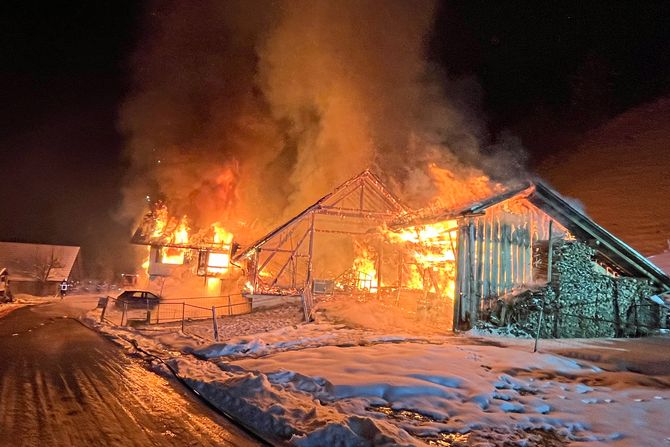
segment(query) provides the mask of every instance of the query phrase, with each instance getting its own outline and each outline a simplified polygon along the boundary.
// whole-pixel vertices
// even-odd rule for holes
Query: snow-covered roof
[[[38,279],[38,272],[42,267],[50,262],[53,266],[50,271],[47,280],[52,281],[59,281],[69,278],[81,247],[70,246],[38,244],[7,242],[0,242],[0,264],[9,271],[9,280],[33,281]]]

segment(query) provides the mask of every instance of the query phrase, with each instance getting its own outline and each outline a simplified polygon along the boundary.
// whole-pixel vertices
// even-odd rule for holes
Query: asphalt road
[[[144,368],[141,360],[129,357],[115,344],[70,318],[76,312],[68,306],[66,302],[17,309],[0,319],[0,446],[254,446],[259,444],[192,396],[177,382],[168,381]]]

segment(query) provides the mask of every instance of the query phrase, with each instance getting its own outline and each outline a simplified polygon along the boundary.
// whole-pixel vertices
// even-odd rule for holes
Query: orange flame
[[[378,289],[378,285],[377,272],[375,267],[375,263],[369,251],[365,248],[361,248],[358,256],[354,259],[353,268],[355,275],[356,288],[360,290],[366,290],[372,293],[376,293]]]
[[[407,267],[407,273],[403,280],[402,286],[418,290],[426,290],[453,299],[455,287],[456,258],[455,253],[457,248],[458,232],[457,221],[449,220],[433,224],[410,227],[396,231],[386,230],[385,234],[390,242],[395,243],[406,244],[411,259]]]

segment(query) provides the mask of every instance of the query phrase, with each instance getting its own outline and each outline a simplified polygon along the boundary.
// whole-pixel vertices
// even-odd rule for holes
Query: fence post
[[[104,319],[107,307],[109,303],[109,299],[105,304],[105,305],[102,309],[100,320],[101,324],[104,320]]]
[[[212,305],[213,330],[214,332],[214,340],[218,342],[219,340],[219,335],[218,324],[216,318],[216,307]]]
[[[121,319],[120,326],[123,326],[124,324],[124,320],[128,321],[127,320],[127,302],[124,301],[123,311],[122,314]]]
[[[547,288],[551,287],[552,277],[553,249],[552,233],[553,231],[553,220],[550,220],[549,223],[548,250],[547,277]],[[537,352],[543,317],[543,313],[545,305],[545,296],[543,295],[540,306],[540,311],[538,319],[538,323],[534,346],[533,352]]]
[[[232,314],[231,297],[231,295],[228,295],[228,316],[231,316]]]
[[[184,328],[185,310],[185,302],[182,302],[182,311],[181,328],[183,334],[184,332]]]

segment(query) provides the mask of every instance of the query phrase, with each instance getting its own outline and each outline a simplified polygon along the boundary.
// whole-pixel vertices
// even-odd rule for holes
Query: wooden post
[[[181,326],[181,330],[183,334],[184,332],[184,328],[185,310],[185,302],[182,302],[182,313]]]
[[[470,316],[470,320],[471,328],[478,315],[477,309],[476,296],[475,272],[476,268],[475,249],[475,226],[471,218],[468,223],[468,296]]]
[[[549,223],[548,247],[547,275],[547,282],[551,284],[552,277],[553,252],[552,234],[553,228],[553,220],[550,220]]]
[[[505,252],[505,292],[507,293],[511,290],[512,278],[512,252],[511,241],[512,243],[511,225],[508,224],[504,225],[505,231],[504,230]]]
[[[484,229],[485,233],[484,237],[483,260],[484,264],[483,279],[482,290],[483,288],[482,294],[485,299],[488,299],[491,295],[490,287],[491,281],[490,282],[491,268],[491,222],[488,220],[486,220]]]
[[[256,249],[255,251],[254,258],[253,270],[252,287],[252,294],[255,294],[257,289],[258,268],[258,264],[260,255],[260,249]]]
[[[464,282],[464,278],[466,275],[465,268],[465,264],[463,261],[467,239],[464,235],[463,226],[459,224],[458,239],[456,249],[456,274],[454,300],[453,323],[453,330],[458,331],[460,324],[461,309],[463,305]]]
[[[500,282],[500,293],[504,295],[507,291],[507,264],[509,261],[509,257],[507,251],[507,224],[500,224],[500,276],[499,274]]]
[[[547,281],[547,285],[551,284],[552,268],[553,247],[552,240],[552,234],[553,220],[550,220],[549,223],[548,246]],[[535,340],[534,348],[533,352],[537,352],[538,344],[541,328],[543,317],[543,313],[545,302],[544,296],[543,296],[540,307],[540,310],[538,318],[538,323]]]
[[[499,222],[496,219],[493,224],[492,249],[491,272],[491,284],[492,294],[497,297],[500,293],[500,289],[499,287],[500,283],[499,279],[500,259],[499,253],[500,247]]]
[[[214,340],[218,342],[219,340],[219,334],[218,323],[216,317],[216,307],[212,305],[213,330],[214,334]]]
[[[310,229],[308,253],[308,269],[305,287],[311,287],[312,276],[313,268],[313,255],[314,235],[315,219],[313,211],[310,215]]]
[[[381,292],[382,278],[381,273],[383,253],[383,243],[384,242],[380,241],[378,251],[377,266],[376,270],[377,288],[377,299],[381,298]]]
[[[107,300],[102,308],[100,320],[101,324],[104,320],[104,316],[105,318],[106,311],[109,301],[109,299],[107,299]]]
[[[524,284],[524,250],[523,246],[524,236],[524,228],[521,226],[519,226],[516,231],[516,240],[517,262],[517,284]]]
[[[524,255],[524,283],[529,285],[532,281],[532,261],[531,238],[531,226],[526,222],[524,230],[524,239],[523,243]]]
[[[477,244],[476,249],[477,253],[476,260],[476,308],[479,313],[482,307],[482,298],[484,294],[483,289],[483,278],[484,264],[483,259],[484,253],[484,249],[483,245],[484,241],[484,224],[480,218],[477,225],[476,238]]]
[[[120,325],[123,326],[124,324],[124,319],[127,323],[127,302],[124,301],[123,306],[123,310],[122,314],[121,321]]]

